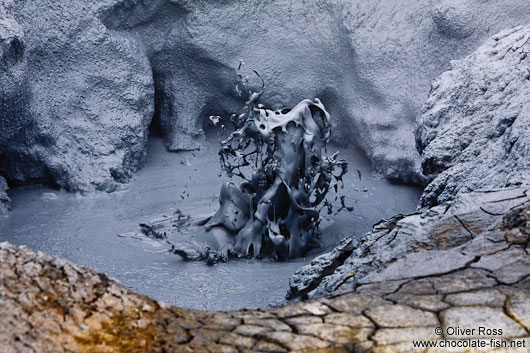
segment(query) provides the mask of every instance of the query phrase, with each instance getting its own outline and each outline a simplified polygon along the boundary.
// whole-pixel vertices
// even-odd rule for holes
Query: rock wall
[[[503,28],[528,22],[530,5],[522,1],[499,2],[461,1],[397,1],[392,2],[340,1],[329,0],[309,3],[294,3],[288,0],[269,3],[250,1],[226,2],[214,9],[210,5],[202,4],[191,9],[186,24],[192,43],[225,67],[235,68],[240,58],[249,66],[259,71],[267,84],[266,101],[273,106],[292,105],[304,98],[318,96],[330,110],[335,122],[335,139],[340,142],[362,146],[378,171],[389,177],[406,181],[423,182],[419,172],[419,158],[413,143],[414,122],[427,95],[431,80],[448,68],[449,61],[469,53],[484,39]],[[192,115],[198,116],[203,108],[198,105]]]
[[[9,197],[6,192],[8,188],[7,181],[2,177],[0,177],[0,216],[2,216],[7,215],[7,214],[10,209],[10,203],[11,201]]]
[[[524,0],[496,1],[469,0],[369,2],[364,1],[322,0],[306,3],[283,0],[272,2],[251,0],[218,2],[173,0],[107,0],[94,3],[75,1],[62,5],[50,0],[8,2],[3,0],[2,33],[12,32],[18,41],[2,39],[2,45],[14,45],[15,59],[0,62],[2,81],[3,102],[14,102],[0,113],[0,172],[13,184],[48,181],[71,190],[101,189],[111,191],[143,164],[148,127],[153,115],[161,127],[169,150],[193,149],[201,145],[206,117],[212,114],[228,114],[239,109],[241,102],[234,90],[240,58],[256,85],[260,83],[250,69],[256,69],[266,82],[265,102],[273,107],[292,106],[303,98],[320,97],[335,119],[335,141],[362,146],[376,169],[389,178],[422,183],[426,180],[419,172],[419,156],[414,147],[413,125],[432,79],[448,68],[449,60],[462,57],[476,48],[481,41],[504,27],[527,23],[530,18],[530,4]],[[4,130],[12,136],[7,143]]]
[[[501,224],[503,216],[511,210],[525,204],[530,204],[530,189],[516,188],[474,192],[460,195],[450,204],[437,206],[423,212],[409,215],[399,215],[375,225],[373,231],[362,236],[352,235],[344,239],[341,244],[331,252],[317,257],[308,265],[302,267],[290,278],[288,298],[313,298],[333,292],[337,290],[367,285],[371,283],[392,280],[396,286],[400,280],[434,275],[451,272],[457,268],[467,268],[469,264],[477,262],[477,257],[496,256],[496,262],[484,261],[484,268],[481,264],[470,266],[492,271],[497,270],[517,259],[526,264],[530,264],[530,255],[520,249],[510,254],[499,255],[496,253],[509,249],[502,243],[507,240],[496,240],[503,237],[505,233],[493,232],[491,228],[493,224]],[[517,271],[524,271],[521,278],[530,274],[530,267],[521,264]],[[527,243],[521,239],[524,250]],[[509,276],[510,271],[506,270],[503,275]],[[513,275],[518,276],[515,268]]]
[[[116,182],[124,182],[142,165],[145,155],[148,128],[153,112],[154,91],[151,70],[143,49],[138,41],[109,31],[101,22],[97,13],[104,4],[88,4],[84,2],[70,2],[62,4],[52,1],[20,1],[11,6],[13,15],[24,33],[23,48],[24,57],[27,62],[25,77],[30,87],[28,111],[17,112],[23,120],[30,120],[31,124],[25,127],[21,134],[10,138],[0,160],[0,171],[13,185],[36,181],[53,183],[69,190],[88,190],[92,188],[110,191],[116,188]],[[8,118],[3,111],[0,119],[3,123]],[[16,90],[16,95],[23,92]]]
[[[13,142],[26,140],[32,125],[32,119],[29,109],[30,90],[28,85],[26,48],[25,35],[23,29],[13,16],[14,10],[14,4],[10,1],[0,1],[0,164],[4,170],[0,170],[0,174],[5,174],[5,169],[9,169],[16,173],[14,165],[10,165],[10,161],[14,161],[16,152],[21,144]],[[27,155],[21,158],[22,164],[32,157]]]
[[[526,185],[530,183],[530,82],[530,58],[526,55],[530,50],[530,27],[526,26],[504,31],[494,36],[472,54],[462,60],[451,62],[451,69],[440,76],[434,83],[429,97],[423,106],[416,137],[419,150],[422,151],[422,166],[424,173],[434,178],[425,190],[421,200],[421,206],[428,207],[452,200],[458,193],[479,189],[511,186]]]
[[[212,114],[225,114],[240,108],[243,103],[235,94],[237,58],[229,66],[220,60],[219,53],[212,55],[196,44],[192,32],[195,7],[207,6],[212,11],[213,4],[201,2],[191,3],[184,1],[174,1],[158,0],[149,2],[137,1],[118,1],[101,12],[101,18],[106,27],[115,32],[125,33],[140,42],[150,62],[154,82],[155,98],[155,112],[154,119],[160,124],[168,149],[172,151],[198,149],[203,141],[207,118]],[[219,45],[214,37],[209,37],[208,42],[213,46]],[[216,21],[231,14],[217,15]],[[220,29],[216,27],[209,35],[213,36]]]

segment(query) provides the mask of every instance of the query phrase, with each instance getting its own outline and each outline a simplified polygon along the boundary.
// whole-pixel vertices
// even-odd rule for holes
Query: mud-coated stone
[[[422,156],[422,171],[435,179],[425,189],[420,202],[422,206],[429,207],[454,199],[458,193],[480,189],[518,186],[530,183],[527,173],[530,166],[530,135],[528,127],[530,123],[530,89],[528,82],[530,75],[527,69],[530,60],[526,54],[530,47],[530,26],[522,26],[499,32],[470,55],[460,61],[451,61],[451,69],[434,81],[430,95],[423,106],[416,135],[417,144]]]
[[[467,292],[460,293],[450,294],[445,297],[444,301],[449,304],[457,306],[457,305],[462,306],[473,305],[496,306],[500,307],[504,306],[506,300],[506,296],[500,292],[496,290],[481,290],[477,291]]]
[[[374,328],[374,324],[367,318],[363,315],[354,315],[342,313],[333,313],[327,315],[324,319],[326,323],[334,325],[340,325],[347,326],[355,328]],[[303,324],[301,321],[299,324]]]
[[[153,97],[154,91],[151,68],[142,45],[130,36],[108,30],[97,15],[108,4],[76,1],[65,3],[44,0],[27,2],[16,1],[11,7],[11,11],[19,26],[18,32],[13,33],[9,43],[19,42],[19,62],[11,60],[7,73],[27,70],[27,90],[22,76],[16,79],[18,88],[12,88],[9,95],[0,95],[2,100],[17,97],[9,106],[18,107],[16,111],[0,111],[0,124],[16,120],[20,132],[8,130],[13,136],[7,145],[0,136],[0,172],[12,183],[49,182],[69,190],[82,191],[97,189],[111,191],[130,178],[132,173],[142,166],[145,160],[148,127],[153,113]],[[0,68],[0,86],[4,85],[4,68]],[[5,21],[1,20],[0,28],[4,27]]]
[[[7,194],[8,186],[6,180],[2,177],[0,175],[0,216],[7,215],[7,214],[10,209],[10,204],[11,200]]]
[[[511,284],[516,283],[529,276],[530,274],[530,256],[528,255],[524,258],[520,259],[519,261],[513,262],[493,272],[492,275],[500,282],[506,284]]]
[[[506,302],[506,312],[527,330],[530,330],[530,296],[528,291],[522,291],[520,292],[511,292],[511,294]]]
[[[438,312],[445,309],[451,306],[442,300],[444,296],[440,295],[428,295],[406,294],[402,294],[398,292],[398,293],[387,296],[386,298],[394,301],[400,304],[404,304],[414,308],[420,309],[426,311]]]
[[[405,305],[382,305],[384,306],[371,307],[366,310],[366,315],[376,323],[378,327],[393,328],[408,327],[437,326],[439,322],[435,314],[417,309],[415,309]]]
[[[11,154],[17,151],[19,144],[24,141],[31,132],[32,117],[29,110],[30,91],[28,81],[27,52],[27,44],[24,31],[22,27],[15,17],[15,3],[10,0],[0,1],[0,214],[6,214],[9,208],[8,199],[4,192],[8,188],[3,176],[7,176],[6,167],[12,158]],[[28,159],[24,162],[28,164],[31,157],[27,152],[21,159]],[[10,168],[15,167],[11,164]]]
[[[344,290],[363,284],[359,289],[376,286],[381,290],[385,287],[390,292],[407,285],[399,282],[409,279],[447,273],[469,267],[497,271],[508,281],[515,282],[527,273],[528,266],[514,265],[516,269],[510,271],[501,269],[515,261],[526,261],[527,255],[522,246],[510,247],[503,236],[527,229],[524,221],[514,221],[512,226],[506,228],[503,216],[519,205],[530,202],[526,188],[507,188],[487,191],[478,191],[460,194],[451,204],[437,206],[425,211],[405,216],[400,215],[376,224],[371,232],[364,235],[354,234],[343,240],[340,245],[330,252],[317,257],[309,264],[297,270],[290,280],[288,298],[305,297],[311,298],[338,290]],[[468,291],[472,287],[491,286],[493,279],[485,275],[482,270],[466,272],[470,279],[463,278],[459,286]],[[443,285],[432,279],[437,291],[457,291],[458,287],[442,289]],[[423,295],[426,287],[421,288]]]
[[[71,190],[101,189],[111,191],[127,180],[144,163],[147,129],[154,112],[155,125],[159,125],[170,150],[194,149],[200,147],[210,114],[228,116],[239,109],[245,97],[238,97],[235,87],[240,59],[245,62],[243,75],[248,75],[254,89],[260,89],[262,80],[251,71],[257,70],[265,82],[263,102],[273,107],[292,106],[303,98],[320,97],[334,118],[334,137],[337,142],[356,144],[365,151],[377,172],[393,179],[422,183],[427,180],[419,173],[420,157],[414,146],[414,123],[428,92],[431,80],[448,68],[449,62],[466,56],[488,37],[505,27],[529,23],[530,4],[522,0],[497,2],[444,0],[436,2],[403,0],[388,2],[329,0],[301,3],[286,0],[267,2],[255,0],[213,2],[176,0],[109,0],[94,2],[75,0],[62,4],[50,0],[20,1],[3,0],[1,6],[0,38],[3,61],[0,66],[0,102],[4,102],[0,115],[0,172],[12,183],[50,182]],[[16,137],[16,144],[5,144],[5,134]],[[452,193],[450,184],[445,194]]]
[[[463,269],[460,271],[452,272],[444,276],[434,277],[430,280],[433,284],[436,291],[440,293],[454,293],[462,291],[470,291],[476,289],[489,288],[497,284],[497,280],[493,277],[486,271],[478,269]]]

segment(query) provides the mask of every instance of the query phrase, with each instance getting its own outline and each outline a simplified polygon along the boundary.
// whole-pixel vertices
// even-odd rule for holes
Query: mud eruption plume
[[[220,158],[222,168],[229,177],[238,177],[241,181],[238,186],[232,182],[223,183],[219,199],[220,208],[205,225],[207,231],[220,227],[235,235],[235,245],[231,252],[241,256],[253,256],[266,255],[280,260],[304,255],[313,246],[318,235],[320,212],[324,207],[331,214],[333,204],[325,198],[331,188],[337,191],[347,168],[347,162],[337,159],[337,154],[326,156],[326,146],[331,136],[330,116],[319,99],[302,101],[292,109],[270,110],[256,103],[261,93],[252,93],[243,113],[233,118],[236,129],[226,140],[221,141]]]

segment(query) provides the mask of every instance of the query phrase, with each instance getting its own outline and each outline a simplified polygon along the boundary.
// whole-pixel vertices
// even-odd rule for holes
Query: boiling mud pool
[[[288,279],[299,267],[310,262],[317,254],[329,250],[348,234],[353,233],[360,235],[370,230],[372,225],[382,218],[413,211],[420,196],[420,190],[414,187],[394,184],[372,175],[370,165],[359,151],[348,151],[330,146],[328,152],[341,151],[340,156],[349,162],[349,172],[345,178],[345,189],[341,192],[346,195],[347,204],[356,207],[353,212],[342,212],[323,222],[323,236],[326,245],[304,258],[279,263],[268,260],[241,259],[209,266],[202,262],[186,262],[176,255],[168,253],[165,246],[147,238],[118,237],[119,234],[138,230],[138,224],[180,210],[196,219],[213,214],[218,207],[217,198],[224,175],[219,176],[218,143],[213,139],[201,151],[180,153],[167,153],[160,138],[150,138],[147,164],[123,190],[112,194],[98,193],[82,196],[41,186],[22,187],[10,191],[13,209],[9,217],[0,218],[0,241],[7,241],[91,267],[116,279],[132,290],[178,306],[205,309],[229,309],[247,307],[263,307],[282,303],[288,287]]]

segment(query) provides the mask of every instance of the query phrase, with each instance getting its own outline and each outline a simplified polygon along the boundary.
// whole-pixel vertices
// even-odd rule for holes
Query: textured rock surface
[[[530,235],[530,201],[526,203],[509,211],[503,216],[492,216],[488,219],[476,213],[458,213],[464,219],[451,227],[453,231],[467,232],[466,228],[476,233],[471,241],[456,248],[455,253],[473,255],[473,260],[463,265],[455,264],[452,269],[417,274],[414,269],[398,274],[389,267],[390,275],[380,274],[346,291],[339,292],[311,301],[294,303],[283,307],[222,312],[208,312],[175,308],[133,293],[105,276],[67,262],[4,243],[0,243],[0,347],[6,352],[125,352],[248,352],[440,352],[436,349],[414,348],[414,340],[430,341],[453,340],[472,338],[505,339],[508,345],[513,341],[520,345],[518,349],[502,348],[502,352],[526,352],[530,344],[530,272],[528,246]],[[517,280],[508,280],[502,270],[509,262],[499,263],[495,258],[507,253],[512,270],[517,269]],[[433,249],[442,246],[434,243],[431,257],[426,257],[422,267],[431,268],[437,266],[436,255],[444,250]],[[476,330],[468,335],[452,334],[449,327]],[[503,330],[501,335],[489,331],[479,332],[479,328]],[[509,206],[484,204],[499,211]],[[430,230],[432,234],[441,229],[439,225]],[[466,347],[452,352],[469,352]],[[434,329],[438,327],[444,329],[441,335]],[[436,243],[437,236],[433,236],[431,242]],[[351,286],[345,283],[341,289]]]
[[[453,271],[457,268],[464,268],[478,261],[477,266],[492,271],[498,271],[516,258],[529,260],[524,251],[517,250],[503,251],[493,256],[477,259],[483,253],[494,253],[507,247],[490,239],[480,235],[513,207],[529,202],[528,189],[517,188],[461,194],[452,204],[434,207],[427,211],[406,216],[398,216],[375,225],[373,231],[361,237],[357,234],[344,239],[340,246],[331,252],[318,257],[295,273],[291,279],[288,298],[307,297],[311,298],[354,285],[368,285],[372,282],[389,281],[385,285],[395,289],[402,285],[407,278],[436,275]],[[507,270],[503,276],[516,275],[513,271]],[[518,243],[528,241],[525,235]],[[509,283],[507,276],[503,283]]]
[[[437,2],[404,0],[389,2],[328,0],[306,3],[288,1],[262,2],[256,0],[212,2],[175,0],[107,0],[94,3],[75,1],[62,5],[49,0],[4,2],[0,36],[5,37],[6,27],[19,41],[1,39],[9,52],[11,43],[22,43],[23,50],[15,49],[17,60],[0,64],[1,90],[18,93],[5,95],[0,99],[18,102],[0,113],[0,124],[22,130],[9,145],[2,137],[7,130],[0,132],[0,172],[12,183],[50,181],[72,190],[98,189],[113,190],[118,182],[124,182],[143,162],[147,129],[154,111],[155,120],[161,127],[170,150],[191,149],[199,147],[209,114],[227,115],[241,106],[234,88],[239,60],[243,58],[248,72],[255,68],[266,81],[265,103],[273,107],[292,106],[301,99],[320,97],[335,118],[335,140],[346,143],[357,143],[364,149],[378,171],[391,178],[420,182],[424,180],[419,173],[419,156],[414,147],[413,124],[427,94],[430,81],[446,69],[450,60],[462,57],[475,49],[482,40],[503,28],[530,21],[530,4],[523,0],[500,1],[446,0]]]
[[[7,182],[4,178],[0,176],[0,216],[6,215],[10,209],[10,199],[6,192],[8,188]]]
[[[530,177],[528,173],[530,169],[530,58],[526,55],[530,49],[530,27],[518,27],[497,34],[464,60],[451,62],[451,70],[441,75],[434,83],[430,96],[423,106],[422,113],[417,131],[417,144],[422,153],[422,166],[424,173],[435,178],[422,195],[421,206],[428,207],[453,199],[458,193],[484,188],[515,186],[530,183]]]
[[[305,3],[287,1],[263,2],[247,1],[227,1],[214,9],[210,4],[200,2],[190,6],[186,18],[189,46],[195,48],[207,65],[196,63],[192,72],[211,72],[216,82],[237,66],[240,58],[251,68],[256,69],[263,77],[267,85],[264,100],[271,106],[292,106],[304,98],[319,97],[329,109],[336,123],[335,139],[347,143],[357,143],[364,149],[378,171],[392,178],[418,181],[419,156],[413,145],[413,127],[420,108],[427,96],[431,80],[447,69],[450,60],[460,58],[475,49],[483,40],[504,28],[526,23],[530,20],[530,4],[522,0],[500,2],[464,1],[446,0],[437,2],[404,0],[389,2],[327,0]],[[187,93],[177,92],[172,96],[174,100],[195,103],[187,106],[185,117],[198,118],[207,107],[208,97],[222,90],[210,79],[195,75],[188,79],[179,79],[178,83]],[[213,72],[211,61],[217,63]]]
[[[101,12],[100,18],[106,27],[116,32],[129,34],[139,42],[142,49],[148,57],[153,75],[155,94],[155,120],[160,126],[169,150],[174,151],[195,149],[199,148],[204,136],[204,128],[209,115],[224,113],[229,109],[234,110],[241,106],[241,101],[236,99],[235,91],[237,59],[228,67],[218,60],[220,53],[210,56],[194,42],[192,23],[203,11],[207,11],[210,21],[214,18],[216,23],[229,14],[220,15],[211,3],[201,1],[197,2],[156,0],[147,2],[141,1],[115,1]],[[213,46],[222,45],[213,38],[208,41]],[[221,30],[217,24],[214,32],[208,35],[213,35]]]
[[[50,181],[69,190],[85,190],[93,188],[110,191],[116,187],[115,181],[123,182],[144,162],[147,137],[147,131],[153,112],[153,82],[149,62],[141,45],[135,40],[107,29],[99,19],[98,13],[105,4],[99,3],[72,2],[61,4],[51,1],[33,1],[29,2],[18,2],[11,6],[13,14],[24,33],[24,52],[27,59],[27,75],[31,92],[28,112],[19,113],[22,122],[29,117],[32,123],[2,148],[0,170],[11,183],[26,183],[34,181]],[[5,119],[3,111],[1,120]]]
[[[13,3],[10,1],[0,1],[0,165],[4,164],[8,157],[7,152],[15,140],[24,139],[27,134],[27,130],[31,125],[31,117],[28,112],[29,102],[29,87],[27,81],[27,73],[26,46],[24,33],[22,28],[13,15]],[[3,192],[2,187],[0,187],[0,192]]]
[[[352,96],[346,91],[339,91],[347,103],[346,123],[340,130],[347,136],[354,134],[376,168],[385,175],[403,180],[419,181],[414,172],[419,163],[416,150],[410,145],[414,123],[427,96],[432,79],[447,70],[450,60],[461,58],[471,52],[488,37],[505,28],[528,23],[529,4],[523,1],[489,1],[467,0],[415,1],[347,1],[341,6],[346,31],[351,47],[351,72],[345,75],[353,92]]]
[[[0,161],[7,157],[5,152],[9,144],[14,140],[25,134],[24,130],[32,123],[27,112],[28,107],[29,89],[27,83],[27,66],[25,53],[24,32],[13,16],[13,2],[2,0],[0,4]],[[7,194],[8,184],[4,177],[0,173],[0,216],[7,215],[10,208],[10,199]]]
[[[26,112],[28,95],[27,78],[27,68],[24,33],[22,28],[13,16],[13,4],[9,1],[0,1],[0,112],[0,146],[6,144],[8,140],[16,136],[29,122],[29,118]]]

